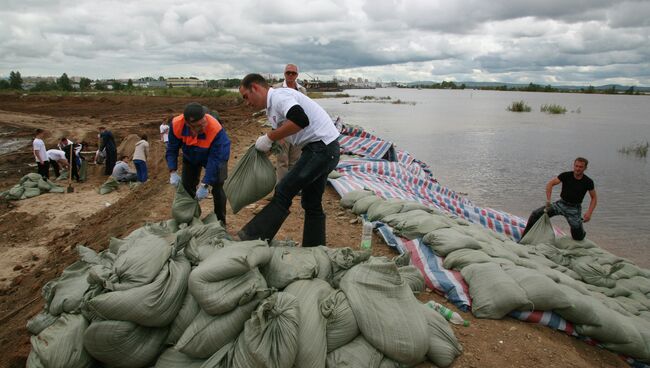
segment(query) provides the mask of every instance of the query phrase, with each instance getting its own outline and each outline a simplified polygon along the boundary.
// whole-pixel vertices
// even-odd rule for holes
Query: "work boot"
[[[243,241],[260,239],[265,240],[270,242],[279,230],[285,220],[288,216],[290,212],[284,208],[278,203],[272,200],[269,204],[264,207],[257,215],[238,232],[239,239]]]
[[[302,246],[305,247],[313,247],[322,245],[326,245],[326,214],[320,215],[313,215],[309,216],[305,215]]]

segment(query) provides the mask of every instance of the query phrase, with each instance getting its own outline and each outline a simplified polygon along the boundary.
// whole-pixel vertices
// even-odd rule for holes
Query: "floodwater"
[[[468,90],[429,90],[387,88],[370,90],[345,90],[353,97],[318,99],[319,103],[333,116],[341,116],[345,122],[360,125],[429,164],[441,184],[465,195],[476,205],[498,209],[526,218],[532,210],[545,204],[545,185],[551,178],[571,169],[574,157],[583,156],[590,160],[587,173],[595,182],[599,202],[590,222],[585,225],[588,237],[610,252],[629,259],[641,266],[650,268],[650,170],[647,159],[618,153],[622,147],[650,140],[650,96],[598,95],[560,93],[536,93]],[[568,110],[566,114],[554,115],[539,112],[542,104],[560,104]],[[516,113],[505,110],[511,103],[523,99],[533,110],[527,113]],[[362,96],[391,97],[390,101],[402,100],[403,104],[373,102],[357,103]],[[567,232],[568,227],[563,217],[555,217],[552,222]],[[559,198],[560,186],[553,190],[554,200]],[[589,205],[588,193],[583,203],[583,212]]]

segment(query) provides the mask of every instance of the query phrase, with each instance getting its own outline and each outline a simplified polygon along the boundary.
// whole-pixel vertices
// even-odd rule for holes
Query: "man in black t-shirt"
[[[593,212],[597,204],[597,197],[593,180],[584,174],[588,164],[588,160],[581,157],[574,159],[573,171],[564,172],[550,180],[546,186],[546,193],[547,201],[545,206],[537,209],[530,215],[522,237],[526,234],[543,214],[546,211],[550,217],[557,215],[563,215],[568,221],[571,231],[572,238],[575,240],[583,240],[586,234],[583,228],[583,222],[588,222],[591,218]],[[551,199],[553,187],[562,182],[561,199],[551,204]],[[591,198],[588,210],[584,213],[584,217],[581,216],[581,205],[587,192]]]

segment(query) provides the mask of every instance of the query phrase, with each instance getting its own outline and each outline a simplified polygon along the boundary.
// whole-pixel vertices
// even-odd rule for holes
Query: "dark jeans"
[[[223,185],[227,177],[227,162],[223,162],[220,167],[217,182],[212,185],[212,191],[214,208],[214,212],[223,225],[224,227],[226,224],[226,196],[223,189]],[[183,158],[183,165],[181,178],[184,188],[190,196],[195,197],[198,184],[199,184],[201,171],[202,167],[199,165],[194,165]]]
[[[42,163],[37,163],[38,167],[38,172],[43,178],[44,179],[49,179],[49,161],[46,161]]]
[[[143,183],[147,181],[148,177],[148,173],[146,161],[140,160],[133,160],[136,169],[138,181]]]
[[[117,152],[114,150],[108,150],[107,148],[106,152],[105,165],[105,175],[111,175],[117,160]]]
[[[337,166],[339,160],[340,152],[338,139],[326,145],[321,141],[311,143],[304,146],[300,157],[293,168],[285,175],[275,188],[273,200],[279,204],[288,211],[292,203],[292,199],[302,190],[301,203],[302,207],[305,211],[305,218],[325,216],[322,206],[322,197],[326,186],[328,174]]]
[[[551,205],[547,213],[551,217],[558,215],[565,216],[570,227],[571,235],[574,240],[582,240],[585,238],[586,234],[583,227],[583,221],[581,215],[581,206],[579,205],[571,204],[563,200],[559,200],[551,204]],[[529,218],[522,237],[526,234],[543,214],[545,207],[543,206],[532,212]]]
[[[61,169],[59,163],[56,161],[50,161],[50,165],[52,168],[54,172],[55,176],[55,181],[60,175],[60,171]]]

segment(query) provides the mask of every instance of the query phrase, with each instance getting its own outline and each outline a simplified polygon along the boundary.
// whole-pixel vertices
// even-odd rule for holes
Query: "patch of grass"
[[[350,95],[346,93],[342,93],[330,94],[322,92],[308,92],[306,95],[312,99],[329,98],[347,98],[351,97]]]
[[[551,114],[564,114],[568,111],[567,110],[566,108],[560,105],[554,104],[545,104],[540,107],[540,111],[543,112]]]
[[[629,155],[634,155],[640,158],[646,158],[650,144],[647,140],[645,143],[633,143],[618,150],[618,152]]]
[[[520,101],[513,101],[511,105],[507,107],[507,110],[513,112],[530,112],[531,110],[530,106],[529,106],[525,103],[526,102],[522,100]]]
[[[144,94],[149,95],[157,96],[180,97],[239,97],[239,93],[225,90],[223,89],[195,88],[169,88],[165,89],[155,89],[143,90]]]

